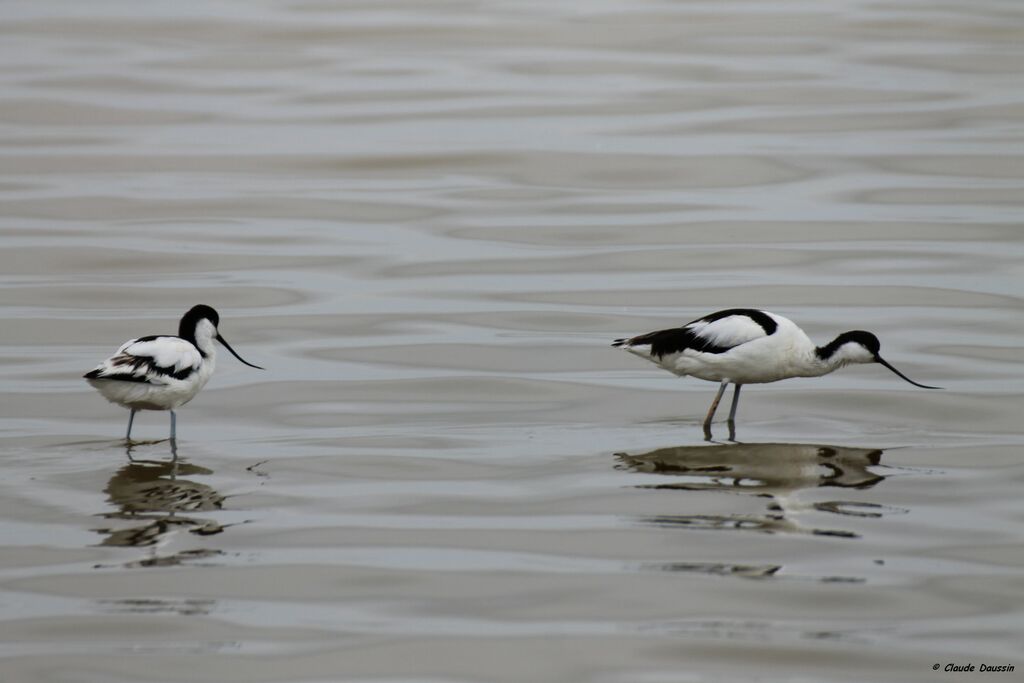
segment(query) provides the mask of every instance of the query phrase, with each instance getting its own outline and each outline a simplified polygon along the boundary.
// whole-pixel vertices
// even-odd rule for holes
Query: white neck
[[[196,347],[212,362],[216,354],[216,348],[214,342],[217,335],[217,330],[209,320],[203,319],[197,323],[194,334]]]
[[[788,349],[786,367],[781,369],[781,377],[799,376],[804,377],[815,377],[827,374],[846,364],[835,353],[826,360],[822,359],[817,353],[818,348],[805,333],[788,319],[777,317],[780,327],[777,333]]]
[[[808,372],[805,376],[821,376],[827,374],[851,364],[857,364],[874,362],[873,356],[862,346],[856,343],[848,342],[836,348],[828,358],[822,359],[817,352],[820,347],[812,349],[805,360]]]
[[[834,355],[827,360],[821,359],[815,352],[813,345],[810,349],[802,349],[803,353],[793,360],[792,371],[794,376],[811,377],[816,377],[828,374],[844,366],[846,362],[838,362]]]

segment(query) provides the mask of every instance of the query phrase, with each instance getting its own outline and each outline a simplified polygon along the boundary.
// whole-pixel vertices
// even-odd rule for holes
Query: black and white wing
[[[172,379],[183,380],[198,370],[202,362],[202,356],[197,348],[187,340],[174,336],[150,336],[131,340],[122,345],[115,354],[101,363],[83,377],[92,380],[113,380],[154,384],[165,384]]]
[[[778,327],[776,321],[766,312],[753,309],[726,309],[695,320],[681,327],[657,331],[626,339],[616,340],[612,346],[629,348],[650,346],[649,355],[655,358],[688,350],[705,353],[720,354],[754,340],[771,335]]]

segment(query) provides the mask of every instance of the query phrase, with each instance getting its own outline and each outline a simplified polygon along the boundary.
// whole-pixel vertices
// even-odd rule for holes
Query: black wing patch
[[[189,366],[177,371],[172,367],[164,367],[156,364],[155,359],[150,356],[139,356],[125,353],[110,358],[106,365],[95,369],[83,376],[88,379],[113,380],[153,384],[151,380],[157,377],[167,377],[180,380],[184,380],[195,371],[195,367]],[[151,341],[157,337],[141,338],[135,341]]]
[[[88,379],[107,380],[112,380],[151,384],[146,375],[136,375],[127,373],[103,374],[102,369],[95,369],[82,376]]]
[[[683,351],[688,349],[706,353],[723,353],[733,348],[716,345],[708,340],[699,336],[688,329],[684,327],[657,331],[631,338],[614,340],[613,347],[627,346],[651,345],[651,355],[659,358],[669,354]]]
[[[717,354],[724,353],[734,348],[738,344],[726,345],[717,344],[701,334],[705,325],[734,316],[742,316],[751,320],[762,328],[766,335],[772,335],[779,325],[765,312],[754,309],[725,309],[695,320],[681,327],[657,331],[631,338],[616,339],[613,343],[613,347],[651,345],[651,356],[660,358],[669,354],[690,350],[706,353]]]

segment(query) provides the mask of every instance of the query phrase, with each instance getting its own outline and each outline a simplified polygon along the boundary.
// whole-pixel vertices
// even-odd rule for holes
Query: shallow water
[[[15,681],[289,681],[571,681],[590,682],[934,680],[933,663],[1014,664],[1019,678],[1024,607],[1021,391],[1024,135],[1023,16],[1015,3],[763,3],[293,2],[21,3],[2,8],[0,55],[0,277],[0,436],[5,462],[0,488],[0,679]],[[817,341],[857,327],[878,333],[887,359],[915,380],[948,388],[926,393],[874,366],[745,390],[734,445],[721,424],[708,444],[698,427],[715,387],[674,377],[608,346],[610,340],[737,306],[766,308],[793,318]],[[222,353],[213,381],[179,416],[178,463],[171,463],[165,414],[141,413],[130,452],[120,440],[127,414],[96,395],[79,377],[128,337],[173,331],[183,310],[202,301],[221,311],[223,335],[260,373]]]

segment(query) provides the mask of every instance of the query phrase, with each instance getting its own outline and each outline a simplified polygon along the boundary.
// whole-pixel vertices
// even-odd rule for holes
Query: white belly
[[[88,383],[98,390],[108,401],[133,410],[173,410],[189,402],[203,387],[209,379],[210,374],[201,371],[185,380],[170,379],[164,384],[155,384],[115,380],[89,379]]]
[[[680,376],[690,376],[709,381],[718,382],[726,381],[738,384],[752,384],[769,383],[793,377],[806,375],[802,363],[794,360],[800,358],[800,354],[789,350],[779,350],[777,340],[766,338],[742,345],[724,353],[713,354],[688,350],[651,360],[668,371]]]

